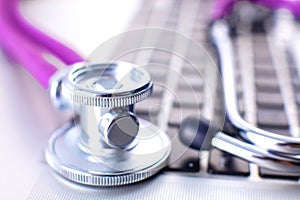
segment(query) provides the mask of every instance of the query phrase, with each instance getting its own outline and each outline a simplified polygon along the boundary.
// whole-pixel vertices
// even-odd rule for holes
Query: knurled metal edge
[[[80,91],[69,91],[69,99],[74,102],[83,105],[99,107],[121,107],[131,105],[141,101],[145,99],[151,95],[153,90],[153,83],[150,83],[148,87],[141,91],[134,94],[126,95],[122,96],[106,97],[102,97],[86,96],[82,94],[80,94]]]
[[[152,176],[162,169],[164,167],[167,165],[167,159],[157,165],[153,165],[153,169],[147,169],[136,172],[129,174],[122,174],[107,176],[96,175],[90,174],[86,174],[70,168],[66,167],[59,167],[53,163],[47,158],[47,160],[48,164],[59,174],[64,177],[72,181],[83,184],[87,185],[96,186],[118,186],[130,184],[141,181],[148,178]],[[47,157],[49,156],[49,153],[47,153]]]
[[[73,123],[69,123],[62,127],[61,131],[54,133],[51,137],[48,142],[48,147],[45,151],[45,157],[48,164],[52,169],[62,176],[72,181],[83,184],[87,185],[96,186],[119,186],[133,183],[141,181],[154,175],[167,165],[168,159],[167,159],[170,153],[171,149],[169,149],[160,160],[147,168],[136,171],[131,173],[123,174],[103,175],[99,175],[85,172],[81,171],[75,167],[71,167],[66,165],[60,165],[61,160],[56,156],[51,147],[52,145],[61,134],[68,129],[73,126]]]

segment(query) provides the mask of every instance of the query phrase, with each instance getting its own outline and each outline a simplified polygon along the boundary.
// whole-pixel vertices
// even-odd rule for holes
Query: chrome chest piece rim
[[[54,104],[61,108],[73,108],[76,118],[58,130],[51,136],[46,153],[46,159],[48,163],[56,172],[70,180],[83,184],[99,186],[110,186],[123,185],[140,181],[148,177],[153,175],[166,166],[168,157],[171,150],[171,143],[167,135],[158,127],[147,121],[141,119],[136,116],[134,110],[134,104],[148,97],[152,92],[153,84],[147,71],[137,66],[127,63],[119,63],[90,65],[86,66],[81,63],[75,65],[69,70],[62,71],[53,78],[51,86],[51,97]]]
[[[89,66],[75,65],[74,67],[68,74],[63,84],[61,93],[63,94],[65,98],[80,104],[101,107],[120,107],[134,104],[150,96],[152,92],[153,82],[151,81],[149,73],[142,68],[129,63],[122,62],[118,63],[102,64],[87,65]]]
[[[161,132],[149,139],[146,134],[140,137],[146,137],[148,138],[139,143],[135,148],[125,152],[111,152],[106,156],[100,153],[97,155],[93,155],[83,149],[82,149],[77,132],[76,126],[72,121],[56,131],[49,140],[45,155],[46,155],[46,160],[50,167],[56,171],[59,174],[68,179],[78,183],[96,186],[114,186],[130,184],[143,180],[155,174],[167,165],[167,159],[170,153],[170,141],[167,135]],[[127,163],[123,162],[121,164],[113,161],[117,156],[120,160],[127,157]],[[148,148],[148,153],[142,155],[141,152],[145,150],[145,148]],[[149,124],[145,121],[145,129]],[[153,126],[152,129],[156,129],[158,127]],[[149,146],[151,150],[149,153]],[[123,154],[121,156],[117,154]]]

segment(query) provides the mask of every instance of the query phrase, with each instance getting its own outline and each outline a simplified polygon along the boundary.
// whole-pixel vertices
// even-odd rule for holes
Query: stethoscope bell
[[[147,98],[152,92],[153,84],[147,71],[137,66],[127,63],[120,62],[111,64],[98,64],[85,66],[81,63],[76,64],[72,68],[64,70],[56,74],[52,80],[51,87],[51,95],[54,105],[60,108],[73,108],[75,116],[73,120],[55,132],[50,138],[48,147],[46,151],[46,159],[49,165],[57,172],[68,179],[83,184],[101,186],[109,186],[122,185],[137,182],[153,175],[161,169],[166,166],[171,147],[170,141],[168,137],[160,128],[149,122],[141,119],[136,116],[134,110],[134,104]]]

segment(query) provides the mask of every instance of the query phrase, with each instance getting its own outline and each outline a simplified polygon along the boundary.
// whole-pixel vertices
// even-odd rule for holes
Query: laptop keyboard
[[[282,179],[297,180],[300,175],[274,171],[262,168],[214,148],[206,148],[200,152],[187,147],[179,141],[178,132],[181,123],[186,117],[193,116],[198,118],[203,117],[211,120],[218,109],[216,105],[222,104],[222,99],[214,99],[206,98],[212,93],[219,94],[221,90],[220,83],[208,90],[205,84],[205,78],[201,78],[193,66],[186,61],[173,54],[159,49],[145,49],[126,55],[118,59],[144,66],[149,71],[155,84],[152,96],[136,105],[136,112],[139,117],[150,121],[165,129],[172,141],[172,150],[169,165],[164,171],[169,172],[180,173],[198,176],[202,173],[214,176],[229,175],[243,177],[255,176],[261,179]],[[284,135],[295,136],[299,133],[300,82],[296,68],[284,49],[277,48],[269,35],[259,29],[255,32],[241,30],[237,27],[237,35],[233,36],[232,40],[235,51],[237,70],[236,78],[238,85],[238,105],[240,113],[246,121],[265,130]],[[127,30],[148,27],[153,27],[173,30],[185,35],[205,47],[211,56],[216,60],[213,49],[210,45],[207,37],[209,22],[209,16],[213,2],[208,0],[201,0],[185,2],[181,0],[157,1],[145,1],[144,9],[139,11]],[[197,52],[193,51],[187,47],[186,56],[195,58],[201,68],[201,73],[210,77],[210,81],[217,83],[217,74],[213,74],[209,71],[209,67],[215,67],[213,63],[205,62],[205,58]],[[157,42],[172,48],[176,43],[174,35],[163,34],[158,36]],[[142,38],[141,43],[148,38]],[[208,155],[203,157],[200,155]]]

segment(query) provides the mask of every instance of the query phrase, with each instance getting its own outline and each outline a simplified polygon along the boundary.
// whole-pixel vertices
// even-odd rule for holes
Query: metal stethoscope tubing
[[[248,123],[239,115],[237,107],[236,87],[235,74],[235,68],[232,43],[229,34],[229,28],[227,22],[224,20],[216,20],[211,28],[211,33],[212,41],[216,47],[218,52],[220,69],[221,70],[224,95],[225,107],[228,119],[239,131],[240,136],[249,143],[243,142],[237,139],[231,137],[224,133],[220,132],[216,134],[212,141],[212,145],[220,149],[257,164],[260,166],[278,170],[293,172],[300,172],[300,138],[296,138],[280,135],[260,129]]]

